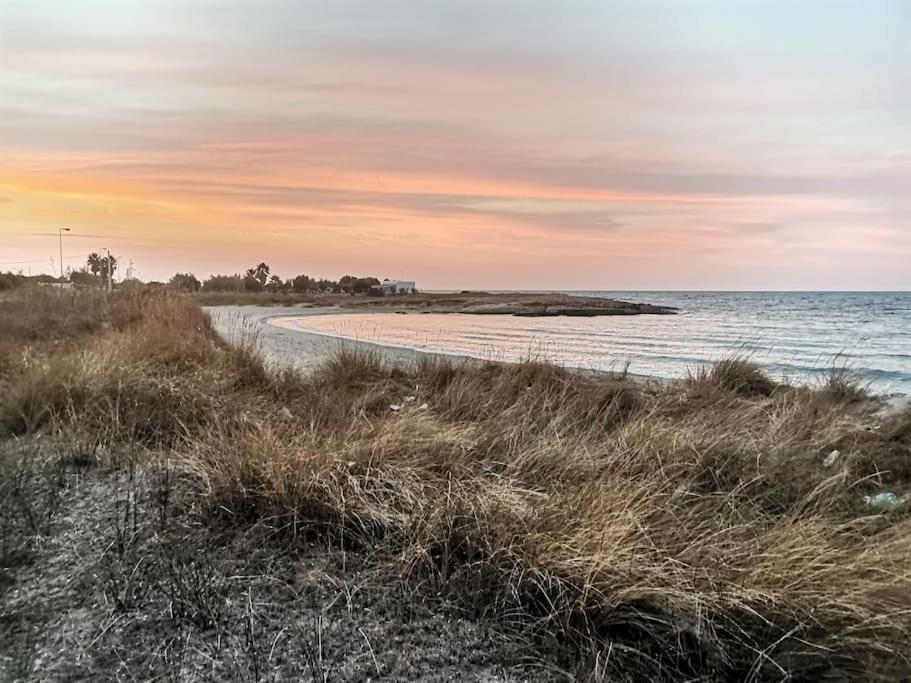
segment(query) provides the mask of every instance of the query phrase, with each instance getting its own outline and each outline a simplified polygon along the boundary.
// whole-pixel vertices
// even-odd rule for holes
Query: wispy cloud
[[[26,259],[42,249],[27,233],[63,221],[81,223],[87,232],[149,242],[135,257],[161,276],[176,263],[165,252],[174,241],[196,247],[181,252],[190,268],[214,233],[222,236],[212,267],[237,268],[254,243],[264,258],[284,258],[297,248],[329,270],[356,259],[369,268],[421,269],[436,286],[530,284],[547,262],[551,286],[599,286],[598,255],[626,255],[615,271],[638,282],[652,274],[655,286],[724,286],[729,273],[708,255],[721,254],[753,269],[757,287],[815,282],[835,286],[845,263],[868,257],[869,279],[856,286],[911,286],[893,254],[907,247],[911,174],[911,49],[905,39],[911,16],[903,3],[884,2],[863,11],[844,2],[826,8],[827,20],[785,2],[696,4],[683,13],[677,3],[509,2],[478,5],[457,0],[423,3],[354,1],[272,3],[269,12],[245,0],[210,3],[203,0],[125,0],[101,11],[80,4],[39,0],[0,7],[0,187],[0,237]],[[479,268],[441,264],[434,251],[443,248]],[[826,248],[830,259],[808,271],[805,250]],[[486,259],[492,250],[503,257],[494,283]],[[776,261],[774,282],[763,276],[763,260]]]

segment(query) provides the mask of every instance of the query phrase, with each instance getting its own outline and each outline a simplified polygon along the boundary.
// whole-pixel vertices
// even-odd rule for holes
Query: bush
[[[243,291],[250,293],[262,292],[264,289],[264,285],[254,277],[249,275],[243,278]]]
[[[306,275],[298,275],[292,279],[290,288],[293,293],[307,293],[316,289],[316,283],[311,278]]]
[[[757,365],[743,358],[734,357],[722,360],[714,364],[704,379],[725,390],[744,396],[770,396],[776,387],[776,383],[766,376]]]
[[[198,291],[202,285],[198,279],[192,273],[176,273],[169,281],[168,285],[176,291],[192,293]]]
[[[72,271],[69,276],[70,281],[74,286],[81,287],[101,287],[103,283],[102,278],[89,272],[79,270],[81,271]]]
[[[0,291],[13,289],[20,286],[25,283],[25,277],[9,272],[5,273],[0,273]]]
[[[244,292],[244,279],[238,275],[212,275],[203,282],[201,288],[203,292]]]

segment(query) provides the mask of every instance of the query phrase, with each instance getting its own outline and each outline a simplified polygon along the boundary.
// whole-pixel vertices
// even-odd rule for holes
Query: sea
[[[812,384],[823,380],[834,370],[848,373],[877,394],[911,396],[911,292],[740,292],[582,291],[570,293],[670,306],[680,309],[677,315],[610,316],[593,318],[486,316],[449,314],[393,314],[307,316],[297,321],[302,329],[342,337],[433,352],[504,361],[545,360],[571,367],[621,371],[661,378],[682,378],[716,361],[734,356],[749,358],[776,379],[795,384]]]

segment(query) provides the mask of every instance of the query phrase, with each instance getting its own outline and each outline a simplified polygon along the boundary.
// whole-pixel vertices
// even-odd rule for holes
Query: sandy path
[[[287,365],[306,370],[310,369],[340,348],[358,348],[378,350],[388,360],[395,362],[411,362],[427,354],[419,350],[388,346],[376,343],[337,338],[300,329],[289,329],[272,325],[271,321],[281,318],[345,313],[352,315],[370,315],[370,312],[358,311],[336,307],[314,308],[292,307],[219,306],[204,308],[210,315],[216,330],[223,339],[233,344],[254,340],[268,363],[274,365]]]

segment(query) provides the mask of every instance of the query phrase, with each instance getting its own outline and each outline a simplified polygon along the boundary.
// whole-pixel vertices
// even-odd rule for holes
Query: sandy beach
[[[290,366],[298,369],[309,370],[340,348],[358,348],[371,349],[381,352],[385,359],[394,362],[411,362],[427,354],[421,351],[369,342],[338,338],[331,336],[278,326],[272,323],[283,318],[296,317],[346,314],[355,315],[370,315],[370,311],[360,311],[337,307],[306,308],[300,307],[229,306],[205,307],[211,318],[216,331],[227,342],[237,344],[252,341],[256,344],[268,364]]]
[[[226,341],[235,345],[253,340],[268,365],[290,367],[308,371],[340,349],[369,349],[379,352],[386,361],[407,364],[427,355],[427,351],[306,331],[299,326],[274,324],[282,319],[332,315],[368,316],[378,311],[335,306],[314,308],[298,306],[277,307],[273,306],[214,306],[205,308],[211,317],[216,331]],[[911,395],[881,395],[875,399],[880,408],[877,412],[878,417],[895,414],[911,407]],[[673,381],[631,371],[628,375],[641,382],[652,384],[666,384]],[[440,354],[456,360],[464,360],[469,357],[455,354]],[[582,372],[598,374],[593,369]]]

